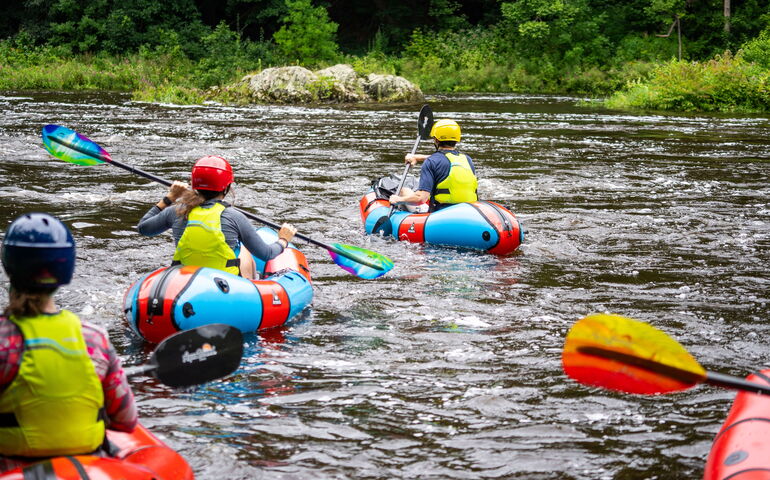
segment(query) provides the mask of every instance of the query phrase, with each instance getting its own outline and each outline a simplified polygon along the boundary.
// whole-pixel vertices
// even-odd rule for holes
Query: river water
[[[390,256],[397,266],[386,276],[370,282],[351,276],[332,263],[324,249],[298,244],[310,261],[316,294],[312,307],[285,328],[247,337],[247,354],[235,376],[191,391],[177,393],[146,378],[133,382],[143,423],[188,458],[200,479],[480,479],[493,478],[586,479],[695,478],[700,476],[711,444],[735,393],[703,385],[682,393],[648,397],[613,393],[576,384],[562,373],[560,359],[565,333],[576,320],[591,312],[611,311],[649,322],[678,339],[707,369],[740,376],[770,365],[768,292],[770,261],[770,161],[766,146],[770,125],[767,117],[628,113],[584,106],[567,97],[462,95],[428,98],[437,118],[452,117],[464,127],[463,149],[476,160],[482,198],[496,200],[514,211],[528,230],[524,245],[508,258],[365,237],[356,204],[374,177],[403,171],[402,158],[415,141],[418,105],[351,107],[204,106],[184,107],[130,102],[122,93],[4,93],[0,98],[0,230],[24,211],[48,211],[71,225],[79,247],[76,279],[58,295],[61,305],[106,328],[127,364],[141,363],[151,349],[129,331],[120,311],[123,291],[141,275],[169,261],[173,250],[170,235],[144,239],[133,226],[165,190],[159,186],[110,166],[80,167],[51,158],[41,147],[40,130],[47,123],[63,124],[95,140],[118,160],[167,178],[187,180],[193,160],[211,153],[230,159],[236,171],[235,204],[277,222],[290,221],[317,240],[358,245]]]

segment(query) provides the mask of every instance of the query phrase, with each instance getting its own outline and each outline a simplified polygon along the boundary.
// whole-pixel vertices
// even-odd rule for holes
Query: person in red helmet
[[[234,179],[231,165],[223,158],[215,156],[208,156],[198,159],[192,168],[191,189],[183,182],[173,182],[166,195],[143,216],[138,225],[139,233],[146,236],[155,236],[171,228],[176,244],[173,260],[175,264],[191,265],[215,268],[251,279],[257,278],[255,263],[252,254],[265,261],[274,258],[286,248],[297,230],[290,224],[284,223],[278,233],[278,240],[272,244],[265,243],[245,216],[224,201]]]
[[[1,253],[3,267],[10,281],[9,300],[0,315],[0,473],[49,457],[85,454],[107,456],[105,428],[131,432],[137,424],[136,404],[120,361],[105,331],[100,327],[81,321],[74,313],[58,307],[54,295],[59,286],[69,284],[72,278],[76,259],[75,242],[69,229],[56,217],[43,213],[26,213],[14,220],[6,230]]]

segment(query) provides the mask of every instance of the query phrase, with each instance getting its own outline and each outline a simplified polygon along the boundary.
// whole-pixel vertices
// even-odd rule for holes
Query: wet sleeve
[[[137,410],[133,394],[122,367],[121,361],[104,331],[88,324],[84,324],[83,332],[91,357],[101,381],[104,395],[104,408],[108,420],[107,425],[110,429],[128,432],[132,432],[138,422]]]
[[[267,261],[279,255],[283,250],[283,246],[277,241],[268,245],[257,233],[254,227],[242,213],[232,210],[232,218],[235,223],[241,243],[248,249],[250,253],[264,261]]]
[[[0,347],[0,393],[2,393],[13,380],[16,376],[20,365],[24,347],[24,340],[17,326],[10,321],[3,317],[0,317]]]
[[[417,190],[432,193],[436,184],[434,174],[433,164],[432,157],[425,160],[421,168],[420,173],[419,184]]]
[[[171,228],[176,218],[176,209],[171,207],[161,210],[157,205],[153,205],[142,218],[139,222],[137,226],[139,233],[145,236],[155,236]]]

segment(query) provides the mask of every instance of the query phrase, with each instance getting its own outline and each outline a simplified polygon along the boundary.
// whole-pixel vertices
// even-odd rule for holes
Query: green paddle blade
[[[111,161],[109,153],[97,144],[86,137],[72,130],[62,126],[49,124],[43,127],[42,134],[42,139],[46,150],[52,155],[67,162],[79,165],[88,166],[96,165]]]
[[[603,314],[593,314],[576,322],[566,337],[562,358],[564,371],[570,377],[584,384],[628,393],[651,394],[673,392],[687,389],[706,380],[707,372],[681,345],[661,331],[645,323],[617,315]]]
[[[394,265],[393,261],[382,254],[358,247],[337,243],[333,243],[328,251],[331,257],[336,264],[345,270],[361,278],[368,279],[373,279],[383,275],[390,271]]]

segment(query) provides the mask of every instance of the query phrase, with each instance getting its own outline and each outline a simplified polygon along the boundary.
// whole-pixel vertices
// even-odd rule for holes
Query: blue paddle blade
[[[111,161],[109,153],[97,144],[86,137],[72,130],[62,126],[49,124],[43,127],[42,134],[42,139],[46,150],[52,155],[69,163],[86,166],[96,165]]]
[[[328,251],[334,262],[343,269],[356,276],[366,279],[375,279],[387,273],[393,268],[394,264],[392,260],[381,254],[365,249],[358,247],[336,243],[334,243]]]

